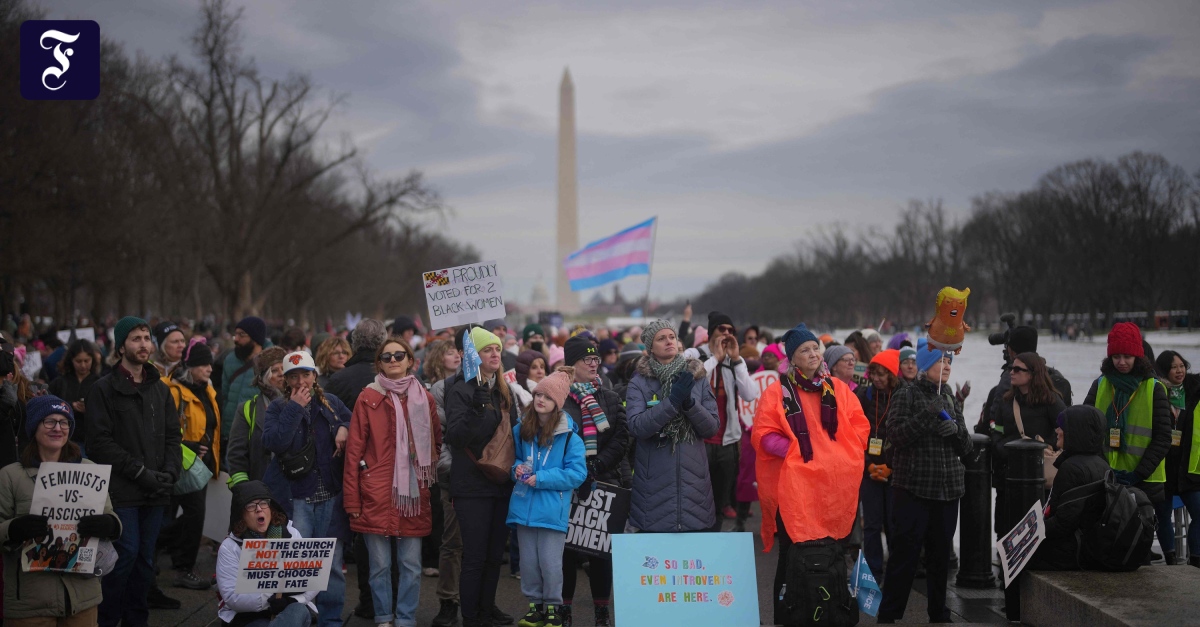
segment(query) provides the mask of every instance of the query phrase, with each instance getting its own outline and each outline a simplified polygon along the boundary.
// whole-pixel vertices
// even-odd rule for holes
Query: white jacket
[[[735,366],[730,366],[730,358],[726,357],[720,367],[724,369],[722,376],[725,389],[727,418],[725,429],[722,439],[722,445],[728,445],[740,442],[742,432],[739,409],[740,405],[739,399],[749,402],[756,400],[760,394],[757,385],[751,380],[744,358]],[[715,397],[716,371],[718,365],[715,357],[709,357],[704,363],[709,385]]]
[[[232,622],[236,614],[260,612],[269,609],[268,601],[272,593],[256,594],[236,594],[235,589],[240,567],[240,556],[242,540],[231,533],[222,543],[219,549],[216,566],[217,587],[220,598],[218,609],[218,618],[225,623]],[[298,601],[307,605],[315,617],[318,610],[313,602],[319,591],[308,591],[298,595]],[[302,538],[289,520],[287,528],[291,538]]]

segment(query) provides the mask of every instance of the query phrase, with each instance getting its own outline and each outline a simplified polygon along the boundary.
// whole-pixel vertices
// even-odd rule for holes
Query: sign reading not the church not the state
[[[430,271],[422,273],[422,281],[430,317],[430,328],[441,329],[473,323],[481,323],[490,319],[503,318],[506,314],[502,279],[496,262],[482,262],[451,268]]]

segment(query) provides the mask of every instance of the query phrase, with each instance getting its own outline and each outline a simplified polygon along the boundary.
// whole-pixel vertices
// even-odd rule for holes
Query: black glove
[[[142,491],[148,494],[153,495],[160,492],[165,488],[159,479],[159,473],[148,468],[143,467],[141,473],[136,477],[135,482]]]
[[[270,613],[274,616],[284,611],[289,605],[297,602],[296,598],[292,596],[285,596],[281,597],[271,596],[268,601]]]
[[[482,411],[487,404],[492,401],[490,390],[485,386],[479,386],[475,388],[472,400],[474,407],[478,410]]]
[[[80,536],[97,538],[109,540],[114,540],[120,537],[120,527],[118,519],[114,515],[106,514],[98,514],[81,517],[77,525],[77,531]]]
[[[956,435],[958,426],[956,421],[952,420],[946,421],[944,420],[939,422],[936,428],[936,432],[941,436],[948,437]]]
[[[674,407],[683,409],[685,403],[690,397],[695,381],[694,377],[687,373],[683,373],[673,382],[668,399]]]
[[[48,526],[48,517],[27,514],[13,519],[10,523],[9,528],[9,542],[16,544],[23,543],[24,541],[36,538],[42,538],[49,534],[50,530]]]

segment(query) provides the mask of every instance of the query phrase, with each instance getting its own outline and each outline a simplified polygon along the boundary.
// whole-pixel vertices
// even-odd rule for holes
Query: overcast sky
[[[576,84],[581,243],[659,215],[653,292],[661,298],[694,292],[727,271],[756,272],[819,224],[890,226],[907,199],[942,197],[954,213],[967,214],[971,197],[990,190],[1023,190],[1057,164],[1090,157],[1113,158],[1135,149],[1157,152],[1191,172],[1200,167],[1200,5],[1195,0],[1102,2],[650,2],[546,2],[344,0],[337,2],[244,1],[244,49],[272,76],[303,70],[329,91],[348,94],[347,104],[329,126],[331,140],[347,133],[382,175],[422,169],[454,210],[445,227],[500,264],[511,299],[525,301],[539,275],[553,291],[557,98],[562,71],[568,66]],[[105,36],[151,56],[189,53],[185,38],[199,20],[196,0],[43,0],[51,18],[95,18]],[[621,287],[640,296],[645,280],[629,279]]]

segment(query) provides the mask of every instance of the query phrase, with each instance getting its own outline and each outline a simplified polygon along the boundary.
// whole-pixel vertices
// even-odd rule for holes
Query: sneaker
[[[435,578],[440,576],[440,572],[437,568],[427,567],[423,569],[422,574],[426,577]]]
[[[521,575],[519,571],[517,572],[510,573],[510,576],[515,579],[519,580],[521,579]]]
[[[609,605],[594,605],[595,612],[594,614],[595,618],[594,623],[596,627],[610,627],[610,620]]]
[[[362,618],[370,619],[374,617],[374,610],[372,606],[361,602],[353,609],[353,615]],[[449,623],[444,627],[449,627]],[[434,626],[438,625],[435,621]]]
[[[546,606],[544,627],[561,627],[564,625],[562,616],[558,614],[556,606],[547,604],[549,605]]]
[[[147,593],[147,605],[149,609],[159,609],[176,610],[181,608],[181,601],[167,596],[159,587],[153,585]]]
[[[457,624],[459,612],[459,604],[452,600],[444,599],[439,603],[441,604],[439,612],[432,621],[431,627],[452,627]]]
[[[178,571],[173,584],[174,587],[196,590],[207,590],[211,588],[211,584],[207,581],[202,580],[191,571]]]
[[[545,618],[543,614],[542,609],[538,604],[530,603],[528,612],[517,622],[518,627],[542,627],[545,623]]]
[[[503,612],[499,607],[494,605],[492,609],[492,621],[494,625],[512,625],[514,622],[514,617]]]
[[[562,605],[556,607],[561,623],[564,627],[572,627],[573,622],[572,613],[572,605]]]
[[[733,507],[729,506],[725,506],[722,510],[722,516],[727,519],[735,519],[737,516],[736,512]]]

